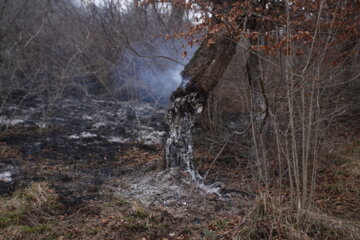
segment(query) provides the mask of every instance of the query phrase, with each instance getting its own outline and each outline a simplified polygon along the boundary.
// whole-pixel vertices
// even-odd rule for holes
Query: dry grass
[[[0,156],[4,157],[5,158],[12,158],[21,157],[21,152],[17,149],[13,147],[9,146],[4,142],[0,142]],[[1,135],[0,137],[1,139]]]
[[[320,239],[337,240],[355,240],[360,239],[360,217],[359,213],[360,181],[360,138],[355,136],[351,137],[344,137],[336,136],[322,151],[318,177],[315,202],[313,207],[306,210],[298,211],[292,209],[285,200],[279,199],[286,199],[287,192],[274,192],[268,199],[258,197],[253,206],[243,217],[231,221],[236,223],[231,225],[226,229],[211,229],[212,234],[207,233],[206,239],[290,239],[301,240],[305,239],[314,240]]]
[[[267,239],[284,239],[305,240],[303,239],[315,240],[319,239],[326,240],[356,240],[360,239],[360,222],[350,221],[338,218],[322,213],[315,209],[300,211],[296,211],[288,207],[284,204],[261,200],[259,199],[251,210],[244,217],[240,218],[234,226],[208,239],[234,239],[238,240]]]
[[[46,237],[45,232],[51,228],[51,223],[52,217],[50,214],[52,210],[57,207],[56,196],[46,183],[33,183],[28,187],[17,191],[10,197],[4,197],[0,199],[1,204],[0,207],[0,239],[8,240],[13,239],[36,239],[31,236],[41,233]]]
[[[50,189],[46,183],[33,183],[31,186],[17,191],[10,196],[0,198],[0,240],[56,240],[61,239],[65,240],[72,239],[96,240],[109,239],[144,239],[161,239],[168,234],[173,228],[168,225],[169,220],[160,215],[149,211],[136,202],[126,200],[120,197],[110,198],[106,200],[92,200],[79,208],[66,208],[66,206],[59,203],[57,195]]]
[[[331,215],[341,216],[343,218],[356,220],[360,220],[360,206],[359,202],[360,196],[360,140],[359,135],[352,137],[347,137],[337,136],[328,144],[324,147],[323,151],[321,163],[319,167],[319,176],[317,181],[318,185],[315,198],[316,207]]]

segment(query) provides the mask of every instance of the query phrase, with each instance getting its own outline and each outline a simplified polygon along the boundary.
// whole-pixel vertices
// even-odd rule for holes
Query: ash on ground
[[[163,156],[163,142],[168,129],[165,119],[166,109],[159,107],[155,107],[147,103],[139,103],[93,100],[89,102],[83,102],[72,100],[65,100],[48,107],[37,101],[29,105],[9,104],[1,109],[0,126],[3,130],[0,139],[0,149],[4,154],[0,156],[1,194],[9,193],[32,182],[45,181],[55,190],[66,207],[66,212],[72,212],[76,209],[81,208],[92,200],[105,200],[114,195],[136,202],[156,212],[195,223],[200,223],[212,216],[222,216],[237,215],[249,205],[251,196],[238,189],[229,190],[229,186],[237,184],[235,178],[217,179],[225,183],[220,192],[214,193],[214,188],[205,189],[212,183],[201,186],[193,182],[188,174],[177,170],[160,171],[157,167]]]
[[[57,103],[51,106],[42,104],[40,100],[33,100],[31,107],[27,104],[9,104],[0,111],[0,127],[2,130],[16,127],[50,129],[51,128],[58,128],[60,134],[59,138],[65,138],[78,144],[85,141],[90,142],[89,139],[93,139],[93,142],[105,141],[109,142],[120,143],[140,142],[146,144],[158,144],[162,142],[165,135],[167,126],[164,119],[165,109],[161,106],[154,107],[153,105],[146,103],[126,102],[97,100],[85,101],[85,102],[67,99]]]
[[[231,216],[237,216],[244,211],[245,208],[249,207],[252,197],[240,191],[234,191],[230,193],[226,193],[226,187],[221,188],[208,185],[199,186],[199,183],[193,182],[190,174],[178,169],[173,169],[162,171],[154,171],[140,175],[134,175],[118,181],[118,186],[115,190],[115,194],[127,199],[132,199],[148,209],[155,211],[165,212],[178,219],[187,219],[195,224],[199,224],[204,221],[208,220],[212,217]]]

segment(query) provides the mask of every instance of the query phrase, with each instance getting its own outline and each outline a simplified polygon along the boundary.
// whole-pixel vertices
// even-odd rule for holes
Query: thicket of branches
[[[73,95],[85,97],[100,94],[117,95],[125,99],[138,97],[137,84],[142,86],[142,95],[154,100],[158,97],[149,89],[170,87],[162,82],[172,74],[171,70],[183,65],[181,45],[185,43],[192,46],[205,41],[210,46],[220,38],[229,39],[237,44],[237,52],[215,90],[210,95],[206,111],[201,118],[201,123],[206,129],[214,146],[211,152],[219,157],[225,148],[233,156],[239,156],[251,159],[249,169],[258,179],[255,184],[261,194],[271,195],[274,189],[287,192],[286,197],[296,209],[305,209],[311,206],[314,199],[319,152],[326,139],[326,130],[335,122],[339,121],[355,128],[360,116],[359,101],[359,67],[360,7],[358,1],[323,0],[315,1],[262,1],[223,1],[135,1],[131,5],[119,0],[106,0],[101,7],[91,3],[66,0],[0,0],[0,101],[3,106],[15,96],[21,96],[20,101],[32,96],[42,96],[46,104],[50,106],[65,96]],[[151,83],[141,84],[144,80],[152,79]],[[192,26],[188,30],[181,32],[185,26]]]
[[[217,87],[208,100],[208,109],[201,119],[201,123],[206,125],[210,135],[213,153],[216,161],[223,151],[235,159],[240,156],[250,159],[249,169],[256,178],[255,185],[261,194],[268,196],[278,190],[288,192],[284,197],[297,209],[301,210],[312,206],[315,193],[319,155],[322,145],[327,142],[327,131],[335,122],[345,124],[351,128],[358,129],[359,109],[358,105],[360,89],[359,72],[360,6],[357,1],[334,1],[330,0],[308,1],[200,1],[170,1],[187,9],[197,9],[196,19],[197,23],[188,31],[176,34],[174,38],[187,38],[189,45],[205,41],[209,46],[218,44],[221,38],[236,42],[237,51],[222,79],[218,81]]]
[[[174,27],[181,29],[186,19],[181,18],[182,22],[173,22],[174,15],[169,7],[151,6],[137,6],[123,1],[107,0],[98,6],[90,1],[54,0],[0,0],[0,99],[2,107],[9,101],[14,101],[18,103],[35,96],[41,96],[46,105],[51,105],[64,97],[69,96],[80,98],[108,95],[125,100],[138,98],[142,100],[154,101],[169,93],[169,89],[175,88],[170,84],[175,84],[173,79],[163,80],[162,74],[167,77],[177,71],[184,63],[179,52],[181,44],[165,40],[165,34],[170,34]],[[154,84],[158,90],[153,91]],[[162,45],[162,49],[157,46]]]
[[[199,22],[188,31],[174,35],[175,38],[187,38],[189,45],[200,42],[221,50],[221,40],[237,43],[237,50],[222,78],[216,82],[217,86],[207,99],[207,109],[198,120],[206,129],[198,144],[208,140],[209,153],[212,157],[204,176],[206,178],[217,160],[238,161],[238,167],[243,167],[246,158],[246,176],[252,176],[245,187],[254,190],[259,197],[259,202],[235,229],[232,236],[236,239],[359,239],[360,229],[350,222],[342,225],[340,220],[318,213],[314,203],[316,199],[320,161],[324,162],[323,148],[344,130],[353,133],[359,131],[360,108],[357,103],[360,99],[360,74],[359,70],[360,36],[360,6],[358,1],[321,0],[317,1],[265,1],[232,1],[208,1],[204,0],[192,1],[174,0],[175,4],[181,5],[185,8],[198,9],[195,20]],[[328,224],[331,218],[334,224]],[[293,211],[285,207],[290,206]]]

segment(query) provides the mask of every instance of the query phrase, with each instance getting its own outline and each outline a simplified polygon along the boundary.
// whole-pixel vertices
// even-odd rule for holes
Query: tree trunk
[[[228,37],[223,35],[216,38],[215,43],[208,45],[206,40],[199,48],[190,62],[185,67],[182,73],[182,82],[179,88],[172,94],[167,116],[170,126],[170,130],[165,149],[165,162],[167,168],[181,168],[189,172],[195,181],[199,179],[197,172],[194,168],[194,150],[192,138],[194,125],[194,119],[197,114],[201,113],[206,106],[208,94],[217,84],[236,52],[236,44]]]

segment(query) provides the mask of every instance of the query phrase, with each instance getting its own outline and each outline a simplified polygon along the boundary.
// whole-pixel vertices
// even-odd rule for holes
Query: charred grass
[[[161,146],[143,146],[132,144],[122,146],[106,153],[101,151],[94,153],[87,151],[76,161],[63,161],[50,159],[51,152],[56,152],[56,148],[44,148],[44,156],[38,153],[31,156],[16,146],[2,142],[0,148],[3,159],[18,159],[28,175],[38,174],[38,178],[27,178],[28,182],[11,194],[0,198],[0,239],[8,240],[77,239],[148,239],[304,239],[360,239],[360,201],[360,139],[355,136],[336,136],[337,141],[328,144],[322,151],[318,172],[318,184],[316,192],[316,200],[312,208],[298,212],[289,207],[286,198],[288,192],[274,192],[267,197],[260,197],[254,188],[246,159],[231,157],[231,151],[225,150],[223,156],[216,161],[208,175],[208,181],[220,181],[224,183],[224,193],[232,193],[240,189],[249,201],[238,206],[243,209],[241,216],[227,216],[211,218],[197,225],[190,223],[188,219],[175,218],[166,212],[150,210],[136,201],[118,196],[112,192],[111,187],[104,176],[116,170],[125,175],[140,171],[156,171],[156,162],[161,159],[162,151]],[[209,168],[215,157],[198,147],[196,156],[199,169],[203,175]],[[100,173],[103,180],[97,183],[96,179],[88,177]],[[68,158],[73,152],[61,153],[60,158]],[[109,175],[114,178],[121,178],[122,175]],[[29,161],[30,157],[37,160]],[[39,183],[36,179],[42,179]]]

